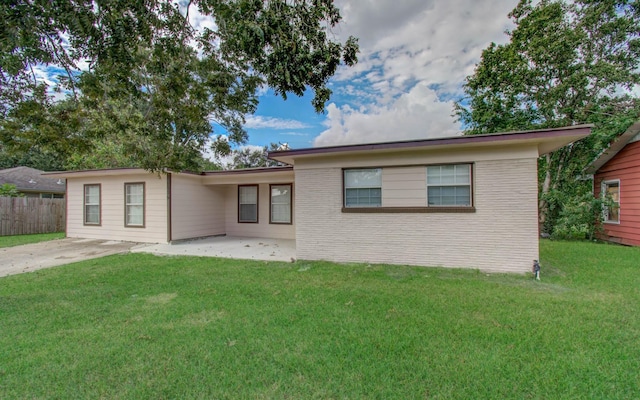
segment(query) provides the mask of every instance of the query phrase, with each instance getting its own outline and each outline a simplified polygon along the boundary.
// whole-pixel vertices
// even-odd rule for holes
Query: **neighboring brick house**
[[[43,171],[28,167],[20,166],[12,168],[0,170],[0,185],[5,184],[11,184],[15,185],[18,191],[22,193],[27,197],[52,198],[64,198],[66,189],[65,184],[65,180],[61,178],[51,178],[42,176]]]
[[[615,140],[611,144],[588,168],[586,172],[593,175],[593,192],[596,197],[600,197],[606,193],[614,205],[603,210],[603,218],[602,231],[599,235],[600,239],[622,244],[640,246],[640,122],[636,122]]]
[[[114,169],[47,173],[52,177],[67,178],[67,236],[75,237],[152,242],[164,242],[213,235],[220,235],[295,239],[298,259],[476,268],[488,271],[523,273],[530,270],[534,259],[538,259],[538,196],[537,163],[538,157],[591,134],[591,125],[564,128],[395,142],[277,151],[269,153],[270,158],[289,165],[282,167],[196,173],[175,173],[153,174],[140,169]]]

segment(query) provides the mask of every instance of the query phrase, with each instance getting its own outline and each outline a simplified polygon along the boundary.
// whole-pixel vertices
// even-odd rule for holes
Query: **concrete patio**
[[[130,252],[142,252],[163,255],[178,255],[215,257],[273,261],[295,261],[296,253],[295,240],[285,239],[273,239],[219,236],[177,242],[170,244],[160,244],[142,245],[132,248]]]

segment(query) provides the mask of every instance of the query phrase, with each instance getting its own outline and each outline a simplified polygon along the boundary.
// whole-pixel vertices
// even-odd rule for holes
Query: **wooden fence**
[[[0,197],[0,236],[58,232],[65,232],[66,212],[66,199],[47,199],[23,197]]]

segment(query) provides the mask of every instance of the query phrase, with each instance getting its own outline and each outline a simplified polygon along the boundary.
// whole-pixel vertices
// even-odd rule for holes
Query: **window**
[[[602,189],[601,191],[605,201],[605,204],[603,208],[603,220],[607,223],[620,223],[620,183],[619,179],[614,181],[606,181],[602,182]]]
[[[381,168],[375,169],[356,169],[344,170],[344,184],[345,188],[344,201],[345,207],[381,207],[382,203],[381,188],[382,184],[381,175]]]
[[[283,185],[270,185],[270,223],[275,224],[291,224],[292,214],[291,200],[292,184],[285,184]]]
[[[130,227],[144,227],[144,214],[145,216],[144,204],[145,188],[144,183],[125,183],[125,226]]]
[[[471,164],[458,164],[456,165],[439,165],[427,167],[427,205],[436,207],[440,206],[471,207]]]
[[[64,198],[64,195],[60,194],[52,193],[41,193],[40,196],[40,198],[45,199],[60,199]]]
[[[84,225],[100,225],[101,221],[101,186],[98,184],[89,184],[84,186]]]
[[[258,185],[247,185],[245,186],[238,186],[238,222],[245,223],[258,223]]]

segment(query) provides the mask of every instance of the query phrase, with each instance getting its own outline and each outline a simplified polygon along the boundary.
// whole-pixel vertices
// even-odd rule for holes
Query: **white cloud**
[[[358,64],[352,68],[341,67],[332,81],[336,94],[349,96],[351,107],[329,105],[326,123],[330,127],[315,140],[315,145],[326,145],[439,136],[459,132],[452,114],[453,105],[448,99],[462,96],[461,87],[465,77],[472,74],[484,48],[491,42],[505,42],[507,38],[503,31],[511,26],[507,15],[517,4],[517,0],[488,0],[480,2],[461,0],[440,1],[436,0],[408,0],[400,2],[391,0],[341,0],[337,2],[344,19],[337,34],[341,38],[351,35],[358,37],[361,50]]]
[[[303,122],[295,120],[289,119],[284,119],[272,117],[258,116],[254,115],[250,115],[246,117],[245,128],[252,129],[262,129],[266,128],[273,129],[304,129],[309,127],[309,125]]]
[[[328,128],[315,139],[314,146],[323,146],[347,144],[377,142],[416,139],[422,139],[455,135],[460,133],[451,118],[446,119],[441,117],[451,115],[452,103],[439,101],[435,92],[424,84],[419,83],[407,93],[402,95],[391,105],[372,105],[366,109],[353,110],[349,105],[338,107],[333,103],[328,106],[327,122]]]

